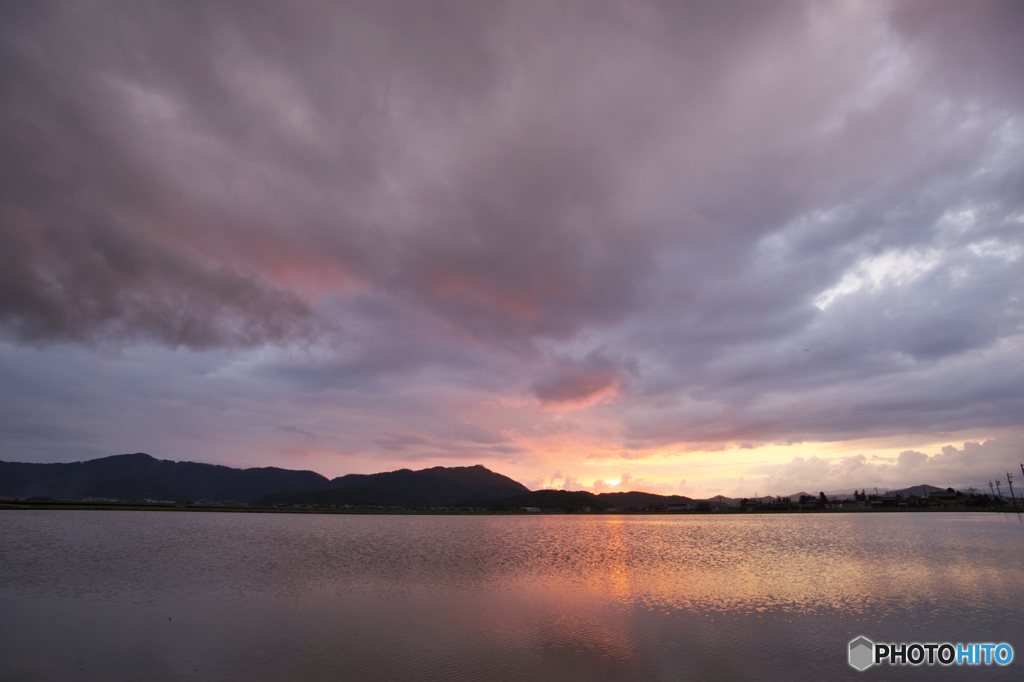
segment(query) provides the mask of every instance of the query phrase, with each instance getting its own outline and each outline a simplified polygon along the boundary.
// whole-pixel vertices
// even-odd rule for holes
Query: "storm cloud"
[[[658,1],[203,3],[85,1],[6,3],[0,8],[0,327],[5,375],[39,383],[19,422],[63,435],[79,418],[50,416],[43,398],[114,381],[123,400],[157,386],[178,396],[184,429],[215,429],[186,406],[194,393],[234,416],[233,433],[259,450],[249,458],[285,465],[297,451],[341,461],[358,455],[372,471],[403,460],[489,458],[524,467],[571,450],[595,457],[713,450],[753,443],[822,442],[911,433],[1018,432],[1024,408],[1024,308],[1024,11],[1017,2],[662,2]],[[103,378],[49,374],[37,367],[93,353],[122,368]],[[55,446],[19,428],[9,459],[52,458]],[[143,378],[111,356],[146,353],[154,365]],[[175,381],[196,362],[204,368],[189,385]],[[208,459],[231,459],[212,444]],[[258,435],[269,418],[274,439]],[[257,409],[240,396],[264,396]]]

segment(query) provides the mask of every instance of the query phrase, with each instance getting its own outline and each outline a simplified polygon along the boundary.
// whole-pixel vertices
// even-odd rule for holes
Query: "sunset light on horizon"
[[[627,1],[182,3],[85,1],[4,3],[0,20],[0,461],[71,462],[136,451],[175,461],[313,470],[326,476],[479,464],[536,489],[742,497],[929,486],[981,487],[1024,457],[1024,3],[935,1]]]

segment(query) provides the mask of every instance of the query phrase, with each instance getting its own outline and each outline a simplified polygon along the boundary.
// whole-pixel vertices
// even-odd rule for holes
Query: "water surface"
[[[3,511],[0,519],[0,680],[614,680],[765,679],[814,680],[870,676],[966,679],[1021,679],[1024,649],[1024,526],[1016,516],[959,513],[706,516],[376,516],[87,511]],[[1018,654],[1011,666],[873,668],[860,674],[846,664],[846,644],[859,634],[875,641],[1009,642]]]

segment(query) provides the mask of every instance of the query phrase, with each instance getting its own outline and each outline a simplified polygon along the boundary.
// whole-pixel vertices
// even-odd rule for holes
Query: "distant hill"
[[[931,485],[923,484],[901,489],[885,489],[879,488],[877,493],[881,496],[891,496],[900,495],[905,498],[912,496],[922,498],[926,498],[932,492],[937,492],[944,491],[947,489]],[[862,489],[866,491],[868,495],[875,495],[875,487],[863,487],[848,493],[831,491],[827,491],[826,495],[829,499],[840,500],[851,500],[855,499],[855,495]],[[811,493],[799,492],[788,496],[788,499],[794,502],[798,501],[802,495],[808,495]],[[774,498],[761,498],[770,501]],[[811,496],[817,497],[817,493]]]
[[[694,502],[691,498],[680,496],[667,496],[637,491],[594,494],[586,491],[572,491],[544,489],[512,496],[464,501],[467,506],[500,508],[535,507],[546,510],[561,509],[567,510],[589,508],[593,510],[620,509],[634,509],[641,510],[652,506],[676,504],[688,504]]]
[[[80,500],[86,498],[231,501],[265,505],[312,505],[410,507],[466,506],[500,508],[535,507],[542,509],[643,509],[653,506],[700,502],[737,506],[740,500],[718,496],[704,500],[634,491],[593,494],[585,491],[530,490],[518,482],[479,465],[464,467],[437,467],[415,471],[407,469],[367,475],[351,474],[331,480],[317,473],[269,467],[242,469],[210,464],[160,460],[143,453],[109,456],[84,462],[47,464],[0,462],[0,498],[50,497],[61,500]],[[926,497],[928,493],[945,489],[929,485],[920,485],[887,492],[891,495]],[[831,499],[851,499],[853,494],[829,493]],[[794,502],[809,494],[800,492],[787,497]],[[772,497],[761,497],[761,501],[771,502]]]
[[[576,492],[561,490],[543,489],[535,491],[527,491],[517,495],[497,497],[488,499],[468,499],[461,502],[462,506],[483,507],[495,509],[513,509],[519,507],[532,507],[544,510],[575,510],[589,508],[594,511],[603,510],[613,506],[592,493],[581,491]]]
[[[437,467],[416,471],[406,469],[369,475],[353,474],[333,479],[325,490],[268,494],[258,498],[257,503],[263,505],[285,504],[326,505],[429,507],[451,506],[466,500],[486,500],[530,493],[529,489],[510,478],[489,470],[481,465],[465,467]]]
[[[632,491],[626,492],[600,493],[597,497],[611,507],[622,509],[642,509],[654,505],[687,504],[694,502],[691,498],[676,495],[666,496],[651,493]]]
[[[886,495],[900,495],[905,498],[912,496],[924,498],[933,492],[941,492],[947,489],[929,485],[922,484],[899,490],[888,490]]]
[[[111,456],[83,462],[47,464],[0,462],[0,497],[13,498],[48,497],[65,500],[80,500],[86,498],[231,501],[267,504],[336,504],[398,506],[445,506],[462,499],[489,498],[529,493],[525,486],[505,476],[493,472],[480,465],[454,468],[436,467],[419,471],[403,470],[368,475],[352,474],[330,480],[315,472],[290,470],[273,467],[242,469],[210,464],[159,460],[143,453]]]
[[[84,462],[43,464],[0,462],[0,497],[27,498],[37,496],[68,500],[78,500],[90,497],[114,498],[124,500],[152,499],[169,500],[198,500],[252,502],[259,496],[274,492],[318,490],[329,487],[331,482],[325,477],[314,472],[282,469],[276,467],[237,469],[225,466],[200,463],[159,460],[143,453],[110,456]]]

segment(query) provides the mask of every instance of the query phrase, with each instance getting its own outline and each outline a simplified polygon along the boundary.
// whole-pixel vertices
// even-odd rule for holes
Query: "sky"
[[[991,0],[845,1],[467,0],[201,3],[16,0],[0,4],[0,460],[62,463],[136,451],[171,460],[312,470],[327,475],[480,464],[536,488],[746,497],[922,484],[986,488],[1024,456],[1024,2]]]

